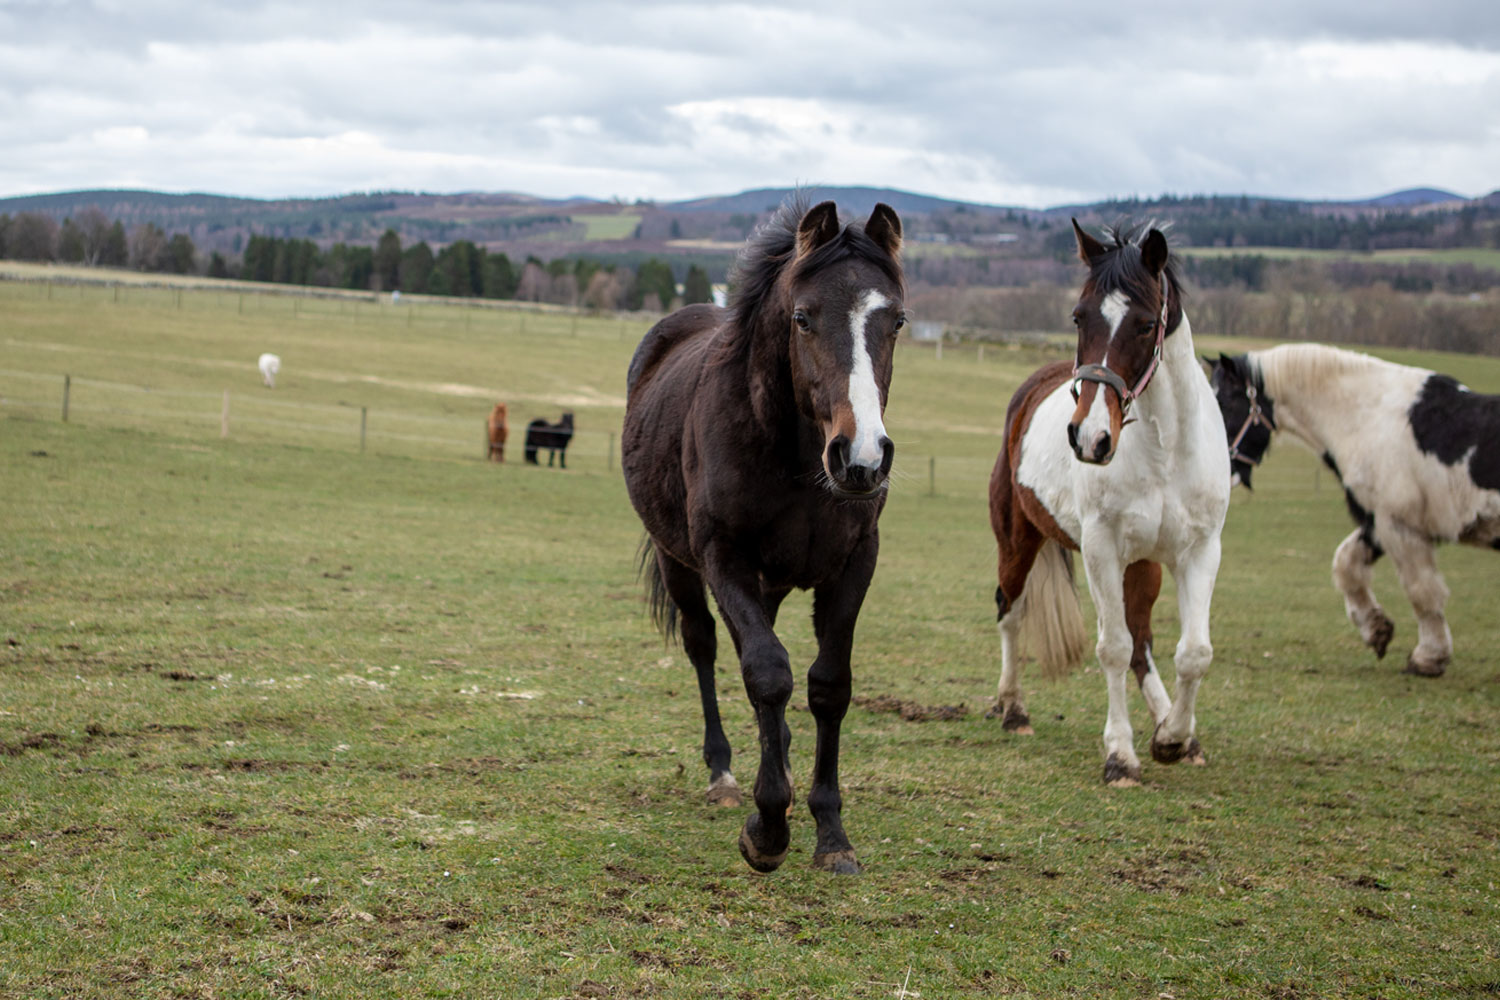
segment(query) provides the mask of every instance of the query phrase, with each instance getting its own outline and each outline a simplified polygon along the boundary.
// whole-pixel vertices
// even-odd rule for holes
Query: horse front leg
[[[1206,757],[1195,735],[1195,712],[1196,694],[1212,660],[1213,651],[1210,639],[1210,616],[1212,595],[1221,558],[1221,543],[1215,534],[1183,557],[1174,568],[1182,633],[1174,654],[1174,664],[1177,675],[1175,697],[1166,717],[1157,726],[1151,739],[1151,752],[1154,759],[1163,764],[1172,764],[1182,760],[1199,765],[1206,764]]]
[[[757,810],[746,818],[739,841],[742,855],[755,871],[772,872],[784,862],[789,842],[788,814],[792,798],[788,761],[788,733],[784,712],[794,684],[788,654],[774,633],[763,603],[758,573],[721,550],[706,559],[709,584],[739,653],[742,677],[758,726],[761,755],[753,792]]]
[[[1371,588],[1373,563],[1383,552],[1371,544],[1369,526],[1362,525],[1345,538],[1336,550],[1332,565],[1333,582],[1344,596],[1347,616],[1359,631],[1364,642],[1374,650],[1378,658],[1383,658],[1394,633],[1394,625],[1378,602]]]
[[[841,874],[856,874],[861,870],[841,820],[842,800],[838,772],[841,725],[850,701],[852,682],[851,658],[854,627],[876,563],[877,541],[872,535],[854,551],[838,581],[814,589],[814,626],[819,652],[808,673],[808,704],[816,723],[816,744],[812,780],[807,802],[816,825],[817,842],[813,859],[814,867]]]
[[[1097,541],[1085,538],[1083,547],[1085,567],[1090,590],[1096,606],[1098,629],[1096,654],[1105,677],[1108,695],[1108,710],[1104,733],[1105,759],[1103,781],[1113,787],[1130,787],[1138,785],[1140,780],[1140,762],[1133,748],[1133,732],[1128,713],[1126,676],[1129,670],[1133,643],[1126,621],[1123,585],[1123,569],[1113,547],[1113,540],[1106,535]]]
[[[1434,546],[1428,538],[1403,526],[1382,521],[1378,527],[1380,540],[1396,565],[1401,583],[1418,617],[1419,643],[1409,656],[1405,672],[1430,677],[1442,676],[1451,658],[1453,639],[1443,611],[1450,593],[1436,564]]]

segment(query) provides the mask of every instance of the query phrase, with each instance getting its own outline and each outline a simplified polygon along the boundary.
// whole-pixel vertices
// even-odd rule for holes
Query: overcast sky
[[[905,2],[601,3],[548,0],[537,4],[386,0],[216,3],[163,0],[0,0],[0,196],[119,186],[277,198],[379,190],[496,191],[668,200],[803,183],[883,186],[974,201],[1040,207],[1113,196],[1212,193],[1353,199],[1423,185],[1475,196],[1500,188],[1500,3],[1495,0],[1229,0],[1145,2]]]

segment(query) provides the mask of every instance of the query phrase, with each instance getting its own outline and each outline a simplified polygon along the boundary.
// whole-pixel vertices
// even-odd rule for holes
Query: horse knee
[[[772,706],[783,706],[789,701],[794,686],[788,657],[784,650],[778,649],[758,655],[748,649],[742,659],[742,673],[748,697],[757,705]]]
[[[1178,645],[1175,655],[1175,666],[1178,677],[1201,677],[1208,669],[1213,657],[1213,646],[1207,641],[1189,641],[1185,639]]]

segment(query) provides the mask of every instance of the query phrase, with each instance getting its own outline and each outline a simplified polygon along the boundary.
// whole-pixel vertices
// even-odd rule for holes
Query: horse
[[[539,418],[530,422],[527,427],[524,445],[525,451],[525,461],[530,464],[538,464],[538,450],[544,448],[549,450],[549,468],[555,458],[561,468],[566,468],[566,450],[574,433],[574,413],[564,412],[558,424],[550,424],[544,419]]]
[[[278,355],[270,353],[263,353],[258,360],[258,367],[262,375],[264,385],[268,388],[275,388],[275,376],[279,373],[281,362]]]
[[[1418,621],[1418,642],[1408,657],[1405,672],[1428,677],[1442,676],[1452,656],[1452,638],[1443,612],[1449,591],[1435,563],[1434,544],[1443,540],[1500,550],[1500,397],[1472,392],[1450,376],[1317,344],[1291,344],[1207,361],[1230,444],[1232,481],[1250,488],[1252,470],[1268,452],[1274,432],[1286,432],[1318,454],[1343,486],[1347,507],[1356,527],[1336,549],[1331,566],[1334,584],[1344,597],[1346,614],[1377,658],[1384,658],[1395,628],[1371,590],[1373,562],[1389,552]]]
[[[1158,763],[1207,762],[1195,732],[1196,692],[1211,663],[1210,605],[1221,556],[1220,536],[1229,504],[1227,444],[1213,394],[1195,355],[1176,268],[1161,230],[1109,230],[1104,244],[1073,222],[1078,254],[1089,270],[1072,317],[1077,330],[1076,360],[1051,363],[1027,377],[1008,404],[1003,441],[990,481],[990,517],[998,548],[997,602],[1002,665],[996,704],[989,714],[1014,733],[1032,733],[1019,682],[1019,654],[1024,637],[1047,672],[1062,672],[1081,663],[1084,633],[1072,571],[1072,549],[1080,551],[1098,619],[1097,655],[1109,694],[1104,736],[1104,783],[1117,787],[1138,785],[1141,771],[1127,710],[1126,670],[1132,670],[1155,723],[1149,751]],[[1175,650],[1176,700],[1169,698],[1153,659],[1151,617],[1166,566],[1177,583],[1182,634]]]
[[[817,655],[807,674],[808,702],[817,731],[808,806],[817,827],[813,867],[847,875],[861,870],[842,823],[838,767],[839,731],[850,701],[853,631],[878,558],[878,529],[895,448],[882,424],[898,332],[905,324],[900,220],[891,207],[878,203],[865,223],[841,225],[833,201],[811,207],[794,197],[749,239],[738,258],[731,305],[689,304],[656,323],[641,341],[629,365],[621,457],[629,497],[645,528],[641,557],[653,620],[669,640],[677,630],[697,676],[704,720],[703,757],[709,772],[708,802],[737,807],[742,800],[719,715],[714,679],[717,638],[704,587],[711,591],[732,640],[759,731],[760,756],[751,812],[739,832],[739,850],[752,869],[767,873],[782,865],[789,847],[793,788],[785,710],[795,685],[788,653],[774,632],[778,609],[792,589],[812,590]]]
[[[497,402],[487,420],[487,460],[504,463],[504,447],[508,438],[507,405],[503,402]]]

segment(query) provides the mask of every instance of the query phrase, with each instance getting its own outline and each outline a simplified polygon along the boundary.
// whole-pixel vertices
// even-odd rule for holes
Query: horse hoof
[[[726,772],[712,781],[707,792],[706,800],[709,804],[728,808],[739,807],[743,801],[741,789],[731,774]]]
[[[859,874],[861,869],[855,858],[854,850],[846,850],[813,855],[813,868],[831,872],[837,874],[850,875]]]
[[[1158,742],[1157,737],[1160,728],[1158,725],[1157,733],[1153,733],[1150,749],[1154,760],[1165,765],[1171,765],[1186,760],[1196,764],[1206,764],[1206,758],[1196,737],[1190,736],[1186,741],[1166,742]]]
[[[769,849],[763,850],[755,844],[761,826],[759,813],[752,813],[746,820],[739,839],[739,848],[743,858],[754,870],[764,873],[775,871],[785,860],[788,850],[789,832],[784,838],[779,850],[768,844]]]
[[[1380,614],[1371,630],[1367,643],[1374,651],[1378,659],[1383,659],[1394,634],[1394,623],[1385,614]]]
[[[1417,660],[1414,653],[1408,660],[1404,672],[1409,674],[1426,677],[1438,677],[1444,674],[1449,658],[1443,657],[1431,663],[1423,663]]]
[[[1001,719],[1003,730],[1021,735],[1034,735],[1034,731],[1030,725],[1028,713],[1018,704],[1012,703],[1007,706],[998,701],[985,714],[984,718],[995,719]]]
[[[1118,788],[1137,787],[1140,783],[1140,768],[1138,763],[1132,764],[1115,753],[1111,753],[1105,762],[1103,779],[1106,786]]]

